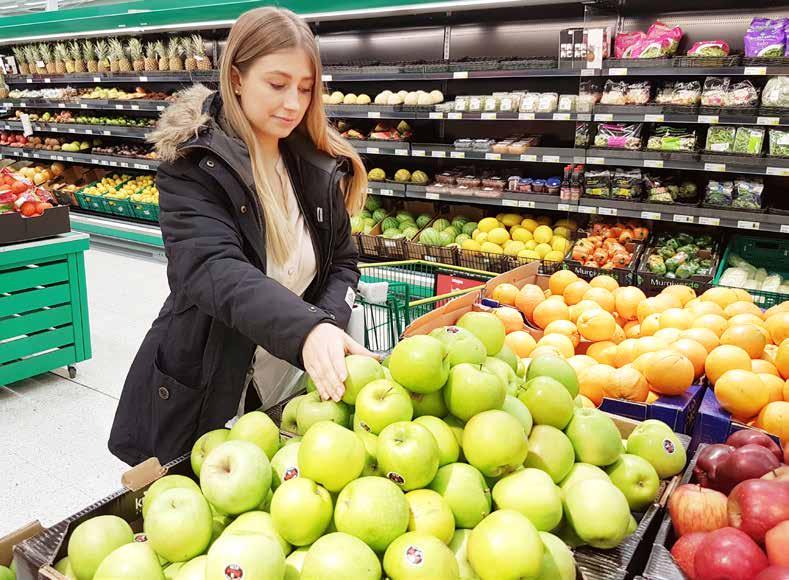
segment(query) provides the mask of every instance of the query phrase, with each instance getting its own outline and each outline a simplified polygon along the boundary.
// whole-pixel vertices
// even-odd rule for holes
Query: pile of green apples
[[[351,579],[514,579],[571,580],[577,576],[572,548],[583,545],[607,550],[616,547],[638,527],[632,512],[642,512],[655,501],[661,480],[681,472],[687,459],[682,444],[664,423],[646,420],[624,439],[612,417],[580,403],[576,373],[562,358],[550,356],[519,360],[504,343],[505,331],[500,319],[488,312],[468,312],[453,325],[402,340],[383,363],[357,354],[346,357],[347,378],[341,401],[323,400],[313,388],[286,404],[279,427],[263,412],[246,413],[231,428],[206,432],[196,441],[190,459],[195,478],[167,474],[149,487],[142,500],[143,534],[135,537],[127,522],[114,516],[99,516],[81,523],[69,536],[67,557],[56,565],[67,577],[88,580],[139,578],[188,580]]]

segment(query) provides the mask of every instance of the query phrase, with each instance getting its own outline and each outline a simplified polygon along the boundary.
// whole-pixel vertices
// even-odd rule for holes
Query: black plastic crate
[[[703,57],[689,56],[678,56],[673,59],[673,65],[676,67],[691,68],[697,67],[716,68],[736,67],[739,64],[742,57],[738,54],[724,56],[707,56]]]
[[[605,68],[651,68],[672,67],[674,58],[656,58],[652,59],[648,58],[635,58],[631,59],[607,59],[604,63]]]
[[[565,258],[564,264],[566,268],[572,271],[581,278],[588,281],[599,275],[606,275],[614,278],[620,286],[628,286],[636,284],[636,272],[638,263],[641,255],[644,249],[644,244],[637,242],[630,242],[625,245],[632,254],[631,262],[627,267],[623,268],[604,269],[598,267],[586,266],[580,262],[571,258]],[[572,249],[569,255],[572,256]]]

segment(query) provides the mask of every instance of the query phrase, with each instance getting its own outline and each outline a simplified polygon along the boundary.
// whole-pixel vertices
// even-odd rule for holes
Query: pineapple
[[[25,53],[28,64],[29,73],[34,75],[37,71],[37,67],[38,55],[36,47],[34,45],[30,45],[24,48]]]
[[[186,38],[182,38],[181,43],[183,48],[183,52],[185,56],[184,67],[186,71],[193,71],[197,70],[197,62],[195,58],[195,54],[194,47],[190,39]]]
[[[127,51],[122,42],[116,38],[109,41],[110,53],[112,56],[111,65],[115,65],[117,68],[116,72],[126,73],[131,71],[132,67],[127,55]]]
[[[185,41],[191,45],[196,63],[197,70],[207,71],[212,69],[212,64],[210,59],[207,55],[205,49],[202,37],[200,35],[195,34],[190,37],[192,39]]]
[[[12,49],[19,74],[28,75],[30,72],[25,54],[25,47],[15,47]]]
[[[136,72],[144,70],[144,66],[143,49],[142,44],[139,39],[131,38],[127,44],[127,49],[132,61],[132,69]]]
[[[45,58],[49,52],[47,45],[42,43],[34,47],[34,55],[36,62],[36,74],[47,74],[47,68],[46,66],[47,62]]]
[[[158,62],[155,43],[151,42],[147,42],[145,46],[144,70],[148,72],[158,71]]]
[[[85,64],[83,59],[82,48],[78,41],[74,40],[68,44],[70,59],[66,64],[68,71],[69,63],[70,61],[73,70],[69,71],[75,73],[82,73],[86,72]]]
[[[109,72],[111,67],[108,57],[109,49],[106,41],[102,40],[97,40],[94,46],[95,58],[97,62],[97,72]]]
[[[182,61],[183,49],[181,39],[175,37],[170,39],[167,48],[167,53],[169,70],[174,71],[178,71],[183,70],[183,59]]]
[[[46,74],[55,74],[56,70],[55,63],[52,54],[52,46],[47,44],[43,43],[39,46],[39,54],[44,64]]]
[[[56,74],[64,74],[67,72],[67,68],[66,64],[69,59],[69,54],[65,43],[59,42],[54,45],[55,68]]]
[[[95,46],[92,41],[86,40],[82,45],[82,49],[84,60],[86,64],[87,71],[91,73],[98,72],[98,64],[96,60]]]
[[[158,59],[158,67],[160,71],[169,71],[169,63],[163,41],[157,41],[155,45],[155,51],[157,55]]]

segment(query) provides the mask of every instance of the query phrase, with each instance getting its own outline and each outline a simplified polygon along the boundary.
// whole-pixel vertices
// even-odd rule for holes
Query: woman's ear
[[[233,91],[236,95],[240,95],[241,87],[241,76],[240,72],[236,66],[232,64],[231,69],[231,84]]]

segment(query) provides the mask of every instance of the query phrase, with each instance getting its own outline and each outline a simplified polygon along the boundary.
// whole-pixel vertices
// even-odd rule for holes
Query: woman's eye
[[[308,87],[310,88],[300,88],[299,91],[303,94],[309,94],[313,91],[312,87]]]
[[[276,90],[281,90],[285,88],[285,85],[283,84],[271,83],[272,82],[269,83],[272,88]]]

